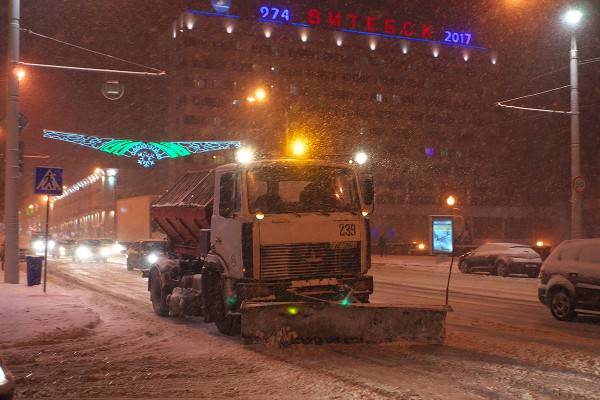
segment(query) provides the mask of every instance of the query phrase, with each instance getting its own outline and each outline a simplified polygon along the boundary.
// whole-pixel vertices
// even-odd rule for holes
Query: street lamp
[[[450,195],[446,200],[446,204],[451,207],[454,207],[456,203],[456,198],[454,196]]]
[[[23,81],[26,76],[26,73],[24,69],[22,68],[16,68],[14,71],[15,74],[19,82]]]
[[[580,126],[579,103],[578,76],[578,53],[576,37],[576,31],[580,24],[583,18],[583,12],[576,9],[568,9],[563,18],[565,23],[570,27],[571,31],[570,70],[571,102],[571,140],[570,144],[571,148],[571,239],[582,238],[582,209],[583,197],[581,192],[576,189],[576,181],[581,180],[580,143]]]
[[[357,164],[362,165],[366,164],[368,160],[368,155],[364,152],[360,151],[362,152],[359,152],[355,155],[354,160]]]

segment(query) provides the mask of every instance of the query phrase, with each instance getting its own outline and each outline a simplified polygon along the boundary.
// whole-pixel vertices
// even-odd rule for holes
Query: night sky
[[[51,154],[51,158],[41,163],[62,166],[68,169],[67,181],[72,182],[89,173],[97,166],[118,166],[125,161],[65,144],[41,139],[41,130],[45,128],[106,136],[136,138],[159,138],[164,131],[164,81],[160,78],[117,77],[126,87],[126,94],[120,101],[112,102],[104,99],[100,93],[102,82],[115,77],[102,74],[29,69],[27,79],[22,86],[21,109],[31,122],[23,134],[27,154]],[[560,69],[568,66],[569,35],[559,19],[566,2],[551,0],[444,1],[429,1],[413,2],[371,1],[339,2],[341,8],[353,7],[358,3],[365,7],[387,4],[400,9],[404,3],[429,15],[433,12],[453,21],[455,25],[468,27],[484,39],[486,46],[497,50],[505,99],[568,84],[568,69]],[[23,0],[21,27],[157,68],[164,68],[167,64],[158,49],[158,38],[169,33],[170,24],[185,7],[205,6],[208,1],[160,0],[47,0],[41,1]],[[558,144],[565,149],[559,163],[568,163],[569,118],[542,114],[497,110],[503,114],[502,130],[510,136],[508,152],[526,145],[543,150],[547,143]],[[583,124],[582,128],[583,154],[587,162],[584,167],[597,183],[600,172],[600,163],[596,162],[600,151],[598,111],[600,104],[600,62],[581,67]],[[21,59],[25,61],[105,68],[135,69],[133,67],[52,43],[23,33]],[[598,1],[583,2],[590,15],[580,35],[581,59],[600,57],[600,22]],[[568,91],[563,92],[528,102],[527,106],[547,106],[569,109]],[[2,23],[0,35],[1,71],[5,76],[6,24]],[[554,173],[552,161],[540,159],[540,174]],[[28,160],[26,174],[29,180],[34,162]],[[1,20],[6,21],[6,0],[1,7]],[[5,95],[0,99],[1,115],[5,113]],[[556,69],[561,71],[536,79],[532,78]]]

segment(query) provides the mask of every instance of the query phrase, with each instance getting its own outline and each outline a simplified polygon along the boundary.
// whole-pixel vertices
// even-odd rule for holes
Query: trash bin
[[[34,256],[28,256],[25,258],[27,270],[27,282],[28,286],[40,285],[41,281],[42,266],[44,257]]]

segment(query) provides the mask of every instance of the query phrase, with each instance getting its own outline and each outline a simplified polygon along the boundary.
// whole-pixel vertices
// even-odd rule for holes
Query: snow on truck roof
[[[153,207],[178,206],[202,207],[207,205],[212,201],[214,188],[214,170],[202,171],[188,172],[176,182],[174,186],[170,189],[153,204]]]

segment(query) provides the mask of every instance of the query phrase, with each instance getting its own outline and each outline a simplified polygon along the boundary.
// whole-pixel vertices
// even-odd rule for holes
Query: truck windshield
[[[336,167],[283,165],[256,167],[247,173],[249,207],[251,212],[259,211],[272,214],[318,212],[358,212],[360,205],[356,184],[355,176],[352,170]]]

